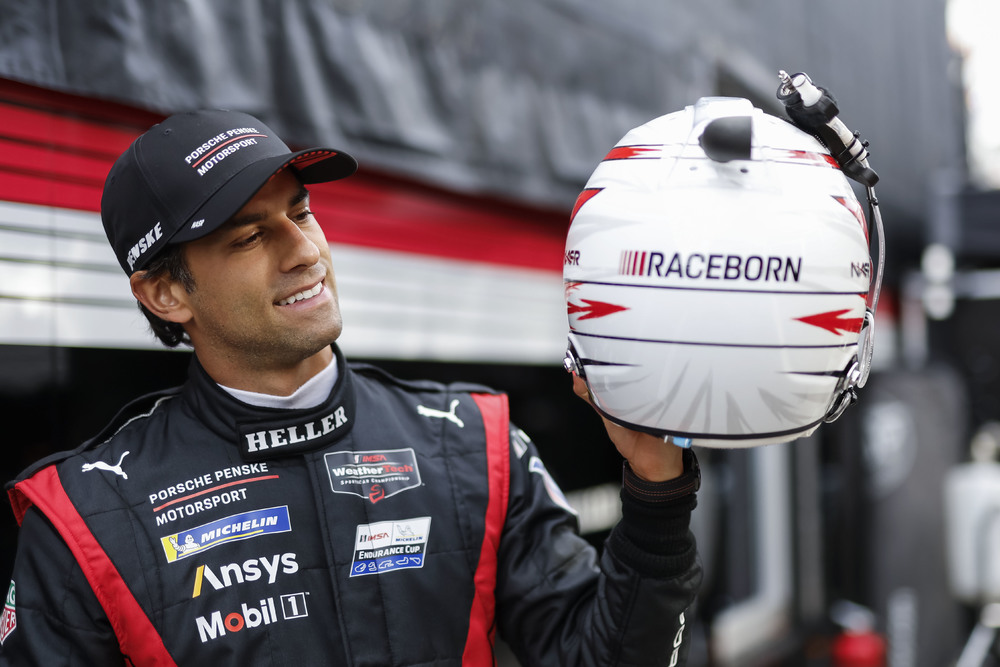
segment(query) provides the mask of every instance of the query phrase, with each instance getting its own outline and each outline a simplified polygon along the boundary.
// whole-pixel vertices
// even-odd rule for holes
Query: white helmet
[[[821,422],[835,419],[854,398],[853,386],[862,386],[867,375],[874,307],[868,298],[874,272],[863,210],[835,159],[819,140],[787,121],[766,114],[743,98],[704,98],[681,111],[662,116],[627,133],[596,168],[577,201],[567,239],[564,278],[570,333],[566,367],[585,378],[598,411],[621,425],[674,439],[681,446],[744,447],[791,440],[812,433]]]

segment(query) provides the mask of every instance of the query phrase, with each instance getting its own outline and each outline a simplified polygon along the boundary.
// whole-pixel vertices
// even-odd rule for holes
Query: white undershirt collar
[[[280,396],[254,392],[232,388],[219,384],[221,388],[235,398],[247,404],[260,407],[283,409],[306,409],[318,406],[328,398],[334,387],[338,378],[338,367],[335,353],[330,362],[324,369],[308,380],[289,396]]]

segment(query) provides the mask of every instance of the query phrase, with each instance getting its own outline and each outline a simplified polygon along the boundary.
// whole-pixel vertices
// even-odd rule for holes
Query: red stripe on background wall
[[[561,272],[569,212],[549,211],[491,199],[456,194],[362,169],[357,175],[339,182],[312,185],[312,206],[330,242],[515,267]],[[98,212],[105,176],[118,155],[155,119],[150,114],[100,102],[27,87],[0,79],[0,200]]]
[[[313,193],[311,204],[329,240],[333,242],[457,259],[561,272],[567,224],[564,216],[538,214],[510,209],[504,210],[503,205],[486,201],[472,202],[431,191],[423,191],[363,172],[343,181],[309,186]]]

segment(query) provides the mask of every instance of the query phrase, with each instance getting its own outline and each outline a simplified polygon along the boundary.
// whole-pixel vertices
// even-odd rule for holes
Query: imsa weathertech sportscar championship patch
[[[287,532],[291,530],[287,505],[255,510],[233,515],[161,538],[161,542],[168,562],[173,562],[204,551],[224,543],[254,538],[266,534]]]
[[[431,517],[420,517],[398,521],[388,521],[358,525],[356,535],[355,550],[350,577],[383,573],[394,570],[416,568],[423,566],[429,534]]]
[[[324,458],[329,475],[332,489],[335,493],[346,493],[365,498],[375,503],[405,490],[420,486],[421,478],[414,450],[410,448],[403,449],[354,452],[350,451],[326,453]]]

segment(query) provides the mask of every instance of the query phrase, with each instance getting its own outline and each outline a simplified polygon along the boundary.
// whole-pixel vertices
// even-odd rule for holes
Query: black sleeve
[[[622,520],[610,536],[609,546],[628,566],[644,576],[660,578],[671,578],[687,571],[696,564],[697,554],[695,539],[689,528],[691,513],[697,505],[696,493],[699,489],[701,480],[699,464],[693,450],[684,450],[684,473],[678,478],[669,482],[653,483],[644,481],[632,472],[627,462],[623,464],[622,507]]]
[[[512,427],[511,482],[507,518],[500,546],[497,596],[499,633],[524,665],[625,666],[685,664],[689,643],[685,615],[694,601],[702,577],[688,523],[695,496],[690,492],[662,499],[635,498],[623,491],[623,519],[613,530],[601,556],[578,534],[577,520],[541,462],[533,444],[518,430]]]
[[[20,531],[11,584],[13,591],[13,622],[7,621],[7,633],[0,647],[0,667],[31,665],[44,665],[48,667],[82,667],[86,665],[112,666],[125,664],[114,633],[102,608],[74,557],[51,523],[38,510],[30,509],[25,515]]]

